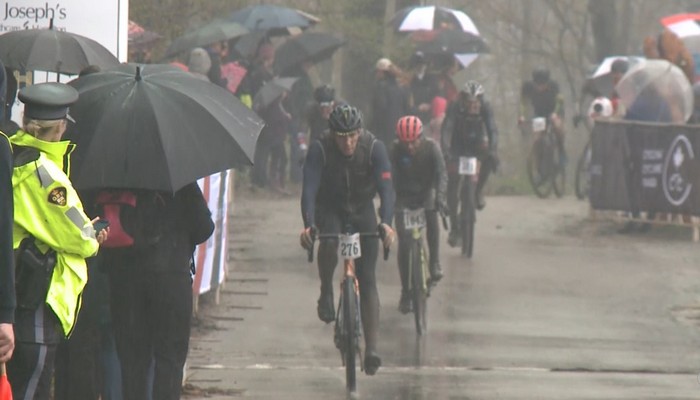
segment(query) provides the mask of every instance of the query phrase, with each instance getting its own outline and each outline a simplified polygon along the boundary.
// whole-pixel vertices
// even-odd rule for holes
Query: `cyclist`
[[[457,220],[459,179],[458,166],[460,156],[475,156],[481,161],[481,165],[476,192],[476,203],[477,209],[483,209],[485,205],[483,189],[491,172],[497,168],[499,163],[497,155],[498,134],[490,103],[484,99],[485,90],[481,84],[475,81],[467,81],[461,90],[456,101],[449,105],[441,131],[441,144],[446,161],[448,179],[447,190],[447,204],[450,216],[450,232],[448,241],[451,246],[455,247],[460,237],[459,226]]]
[[[563,128],[564,114],[563,97],[560,95],[558,83],[550,78],[550,71],[545,68],[536,68],[532,74],[532,81],[528,81],[523,84],[521,91],[521,109],[518,124],[523,128],[525,121],[525,115],[548,118],[552,124],[557,137],[557,144],[561,155],[560,159],[563,166],[566,164],[567,157],[564,144],[564,132]]]
[[[396,210],[407,209],[424,208],[429,252],[430,281],[436,283],[443,277],[439,261],[439,237],[438,210],[446,210],[445,197],[447,177],[442,153],[438,144],[431,139],[423,136],[423,125],[418,116],[409,115],[399,119],[396,128],[397,140],[394,141],[390,154],[394,176],[394,186],[396,194]],[[410,249],[404,245],[407,239],[402,214],[397,211],[396,224],[399,239],[398,264],[402,287],[399,309],[402,313],[410,313],[412,305],[408,282],[409,282],[408,259]]]
[[[363,128],[361,112],[357,108],[344,104],[335,107],[329,117],[329,132],[311,144],[304,165],[301,204],[302,217],[305,227],[300,236],[301,246],[308,250],[313,244],[313,227],[317,227],[319,232],[328,234],[339,233],[346,228],[342,224],[350,223],[357,232],[366,232],[380,230],[383,234],[383,245],[388,248],[396,236],[390,225],[393,215],[394,195],[391,176],[391,167],[385,147],[373,134]],[[355,260],[356,274],[359,281],[361,301],[361,313],[366,345],[365,360],[365,372],[369,375],[374,375],[381,364],[381,360],[377,352],[377,338],[379,318],[379,301],[375,275],[378,246],[375,238],[361,238],[361,257]],[[333,298],[333,275],[337,261],[338,240],[320,241],[318,252],[318,265],[321,282],[321,291],[317,309],[319,318],[326,323],[334,322],[335,316]],[[381,221],[378,226],[373,199],[379,192],[381,203],[379,210]]]

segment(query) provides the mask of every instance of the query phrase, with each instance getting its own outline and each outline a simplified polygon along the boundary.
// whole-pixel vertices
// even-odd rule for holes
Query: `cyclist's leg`
[[[485,207],[485,202],[483,194],[483,189],[488,180],[489,177],[494,168],[493,161],[490,155],[486,155],[480,158],[481,162],[476,190],[476,194],[477,208],[480,210]]]
[[[317,310],[319,319],[325,322],[332,322],[335,318],[333,288],[333,276],[338,260],[337,250],[339,241],[330,239],[319,241],[318,254],[317,259],[319,275],[321,283],[321,291],[318,303]],[[340,233],[340,220],[337,214],[325,208],[318,208],[316,215],[317,225],[320,233]]]
[[[430,190],[430,191],[425,199],[424,205],[426,221],[426,234],[429,253],[430,278],[434,282],[439,281],[442,277],[442,271],[439,260],[439,245],[440,231],[438,221],[438,214],[436,204],[436,194],[435,189]]]
[[[402,211],[397,211],[395,215],[395,223],[398,239],[398,248],[397,261],[401,283],[402,290],[398,308],[402,313],[407,313],[411,311],[411,305],[410,296],[408,290],[409,287],[408,282],[409,277],[408,273],[409,242],[411,233],[405,231]],[[397,205],[400,203],[397,200]]]
[[[458,235],[459,224],[457,223],[458,217],[458,204],[459,196],[458,198],[459,179],[460,177],[456,171],[448,173],[447,196],[447,203],[450,221],[450,244],[452,244],[453,237],[456,245],[456,239]]]
[[[375,238],[361,238],[361,245],[362,257],[355,260],[356,272],[360,287],[361,313],[365,339],[365,370],[368,375],[373,375],[381,364],[381,360],[377,352],[377,343],[379,323],[379,297],[376,283],[375,270],[379,246],[379,241]],[[353,218],[353,225],[359,232],[374,232],[378,228],[373,203],[369,203],[359,211]]]

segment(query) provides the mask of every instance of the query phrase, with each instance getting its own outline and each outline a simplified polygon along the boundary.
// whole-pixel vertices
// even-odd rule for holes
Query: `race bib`
[[[542,117],[537,117],[532,120],[532,128],[533,132],[537,132],[544,131],[546,127],[546,119]]]
[[[344,259],[356,259],[361,257],[360,235],[361,234],[357,233],[352,235],[340,235],[340,239],[339,246],[340,257]]]
[[[406,230],[410,230],[425,227],[425,211],[421,208],[422,209],[410,210],[404,210],[403,214],[404,218],[404,226]]]
[[[477,158],[473,157],[469,157],[461,156],[459,160],[459,175],[467,175],[471,176],[476,174],[477,166]]]

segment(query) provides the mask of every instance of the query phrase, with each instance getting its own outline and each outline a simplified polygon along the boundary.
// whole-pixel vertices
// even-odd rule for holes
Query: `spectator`
[[[210,81],[210,72],[213,68],[212,67],[212,60],[209,54],[205,49],[201,48],[196,48],[191,50],[189,59],[188,64],[188,68],[189,72],[199,79],[207,81]]]
[[[265,122],[264,133],[260,133],[267,139],[266,149],[260,161],[267,167],[267,182],[270,188],[274,191],[283,194],[290,194],[285,190],[286,184],[285,173],[288,160],[285,145],[287,134],[292,117],[285,109],[283,105],[284,101],[288,96],[288,92],[284,91],[281,96],[266,107],[257,112]]]
[[[410,91],[410,101],[411,113],[419,117],[424,126],[428,126],[432,118],[432,101],[438,93],[438,87],[435,76],[428,73],[428,63],[423,53],[418,50],[411,58],[410,62],[411,68],[411,78],[409,83]]]
[[[380,58],[375,65],[375,76],[376,82],[372,98],[371,109],[372,117],[370,131],[387,146],[393,142],[395,126],[399,118],[410,113],[408,101],[408,93],[397,83],[397,78],[401,71],[387,58]]]

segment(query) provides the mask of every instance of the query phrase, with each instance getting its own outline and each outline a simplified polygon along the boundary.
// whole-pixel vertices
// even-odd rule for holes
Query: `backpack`
[[[99,217],[110,222],[110,232],[108,238],[102,243],[103,247],[110,248],[143,247],[157,243],[162,235],[161,220],[165,203],[165,199],[156,191],[118,189],[103,189],[96,194],[95,203]]]

